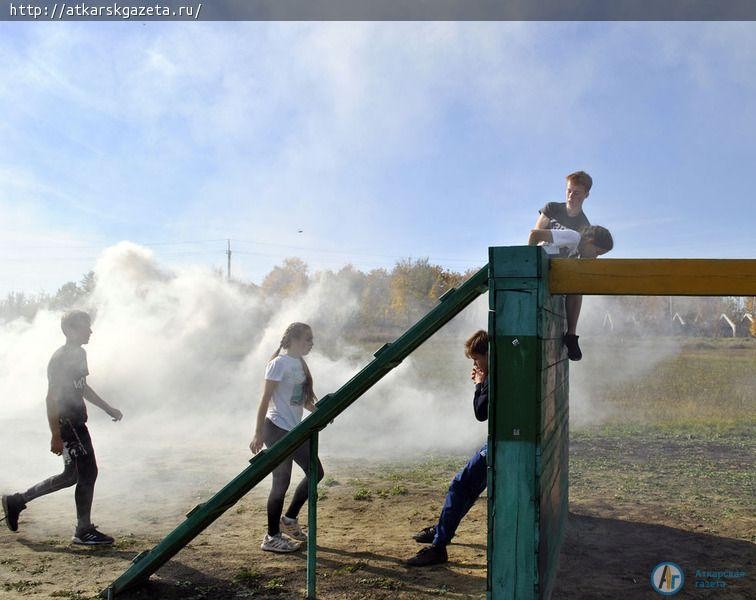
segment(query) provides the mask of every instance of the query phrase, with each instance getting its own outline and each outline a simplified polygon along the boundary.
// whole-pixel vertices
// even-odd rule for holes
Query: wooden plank
[[[542,395],[553,391],[564,384],[568,379],[569,371],[568,366],[568,362],[562,361],[553,365],[545,366],[540,372]]]
[[[553,314],[566,317],[565,295],[561,294],[549,293],[548,294],[543,303],[543,309],[548,311]]]
[[[566,465],[562,470],[560,481],[556,487],[563,491],[562,496],[551,496],[548,506],[541,508],[542,520],[542,528],[539,534],[539,540],[543,541],[539,546],[539,569],[542,598],[546,599],[550,598],[556,580],[561,546],[565,535],[568,510],[568,471]],[[555,502],[551,502],[551,498],[557,498]],[[542,518],[545,513],[545,520]]]
[[[496,394],[502,393],[496,399],[497,404],[494,420],[489,419],[495,428],[499,439],[535,441],[539,430],[538,396],[540,387],[536,364],[538,353],[539,341],[536,337],[526,336],[498,335],[495,336],[497,358],[494,366]],[[498,319],[495,326],[498,333],[500,326]]]
[[[568,389],[568,384],[565,380],[559,387],[544,395],[540,404],[540,436],[541,445],[545,444],[550,437],[555,426],[555,417],[563,412],[567,404],[566,393]]]
[[[554,259],[550,261],[549,276],[549,288],[552,294],[648,295],[737,296],[756,296],[756,259]]]
[[[492,334],[490,390],[493,410],[489,417],[489,463],[492,467],[489,482],[488,600],[536,600],[538,593],[537,549],[538,539],[538,495],[536,485],[536,439],[539,433],[540,413],[540,361],[542,342],[538,338],[539,304],[543,297],[543,279],[538,276],[549,263],[544,263],[541,248],[526,247],[522,248],[492,249],[491,259],[490,306],[494,308],[493,317],[489,321],[489,330]]]
[[[540,485],[540,495],[541,527],[542,533],[548,534],[553,523],[558,523],[558,514],[557,510],[563,505],[565,497],[567,493],[568,457],[568,450],[566,440],[564,446],[560,448],[559,457],[559,461],[551,471],[549,480]]]
[[[568,365],[562,339],[565,318],[563,297],[549,295],[547,278],[550,262],[542,249],[536,248],[491,249],[489,305],[493,310],[489,318],[489,330],[492,334],[490,380],[492,404],[489,416],[490,437],[489,458],[489,491],[488,600],[543,599],[544,582],[554,577],[556,559],[561,541],[560,526],[567,511],[564,504],[568,415]]]
[[[515,246],[511,247],[489,247],[489,264],[491,268],[491,277],[496,278],[504,277],[527,278],[536,278],[541,274],[542,262],[541,253],[546,254],[541,248],[534,246]]]
[[[537,335],[537,289],[526,290],[496,291],[494,305],[496,313],[500,315],[506,315],[506,319],[497,319],[497,335],[521,336],[525,335],[532,336]]]
[[[563,406],[568,404],[569,381],[566,377],[561,379],[560,383],[552,388],[547,394],[544,390],[540,405],[540,432],[543,437],[553,425],[554,416]],[[558,370],[565,363],[561,363],[552,367]]]
[[[540,463],[540,471],[539,476],[547,483],[551,473],[557,466],[554,461],[559,461],[560,453],[563,446],[565,438],[568,438],[567,424],[568,410],[562,410],[555,422],[556,426],[552,434],[541,446]]]
[[[493,287],[497,290],[516,290],[537,289],[539,280],[530,278],[502,278],[500,277],[493,280]]]
[[[566,412],[561,419],[562,426],[558,435],[551,436],[549,446],[542,451],[540,458],[539,483],[546,491],[550,490],[554,482],[556,475],[565,459],[564,453],[568,451],[566,447],[566,442],[569,438],[569,434],[567,425]]]
[[[568,403],[562,400],[557,396],[557,402],[549,402],[549,420],[543,424],[539,437],[539,441],[541,453],[545,456],[549,452],[549,447],[554,437],[559,437],[561,428],[567,427],[565,421],[567,417],[569,409]]]
[[[562,339],[561,338],[543,339],[542,341],[541,348],[541,369],[546,369],[561,362],[567,361],[567,351]]]
[[[563,315],[555,313],[544,307],[539,311],[539,321],[538,336],[544,339],[560,339],[566,330],[566,319]]]
[[[496,466],[496,478],[501,482],[496,487],[496,497],[493,522],[489,530],[489,537],[493,531],[496,537],[490,559],[488,573],[490,583],[489,596],[492,600],[516,599],[521,600],[536,600],[535,580],[537,576],[536,561],[535,470],[535,445],[529,442],[499,441],[496,445],[496,455],[494,459]]]

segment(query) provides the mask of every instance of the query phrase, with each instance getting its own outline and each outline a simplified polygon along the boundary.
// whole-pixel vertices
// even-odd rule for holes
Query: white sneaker
[[[297,551],[301,548],[301,544],[279,533],[273,536],[266,534],[261,545],[261,550],[266,551],[280,553],[289,553]]]
[[[302,530],[296,518],[289,518],[283,515],[280,520],[280,528],[283,533],[296,540],[301,541],[307,541],[308,537]]]

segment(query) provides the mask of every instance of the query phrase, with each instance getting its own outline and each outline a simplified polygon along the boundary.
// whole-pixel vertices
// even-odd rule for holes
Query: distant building
[[[754,321],[754,315],[746,313],[736,325],[736,333],[737,337],[752,337],[752,328]]]
[[[717,324],[717,333],[718,337],[735,337],[736,333],[736,324],[724,313],[720,315]]]
[[[687,335],[691,333],[691,328],[685,320],[680,314],[676,312],[672,317],[671,328],[671,333],[674,335]]]

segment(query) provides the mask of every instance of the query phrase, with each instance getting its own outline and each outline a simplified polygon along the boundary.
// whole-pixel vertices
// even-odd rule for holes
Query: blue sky
[[[235,275],[257,282],[286,256],[301,256],[314,269],[337,268],[349,262],[364,270],[391,265],[399,258],[424,257],[458,270],[484,265],[487,246],[523,244],[541,205],[563,199],[564,175],[579,168],[593,174],[595,185],[584,207],[592,222],[606,225],[615,235],[614,257],[755,257],[756,251],[753,178],[756,146],[756,23],[0,23],[0,274],[0,293],[50,291],[90,270],[103,249],[123,239],[150,245],[162,265],[225,266],[225,238],[232,238]]]

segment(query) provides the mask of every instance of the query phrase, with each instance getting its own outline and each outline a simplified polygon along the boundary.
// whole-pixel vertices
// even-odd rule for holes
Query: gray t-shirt
[[[580,232],[586,227],[591,225],[584,212],[581,211],[577,216],[570,216],[567,212],[567,207],[566,203],[551,202],[546,204],[539,212],[549,218],[551,226],[548,229],[569,229]]]
[[[570,216],[567,212],[567,207],[566,203],[551,202],[546,204],[539,212],[550,220],[547,229],[558,230],[572,230],[581,233],[583,229],[590,226],[590,222],[582,211],[576,216]],[[563,247],[559,253],[560,256],[567,257],[572,253]]]
[[[63,345],[54,353],[49,362],[47,371],[49,392],[57,395],[59,416],[61,420],[68,420],[73,424],[82,424],[87,422],[87,412],[83,397],[88,371],[87,359],[85,350],[81,346]]]

